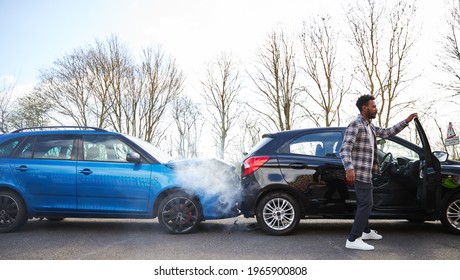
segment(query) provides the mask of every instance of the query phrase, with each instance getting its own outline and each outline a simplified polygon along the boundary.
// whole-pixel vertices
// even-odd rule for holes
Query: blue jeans
[[[373,187],[372,183],[366,183],[358,181],[355,181],[355,184],[354,184],[357,202],[357,209],[355,214],[355,218],[353,224],[348,240],[353,241],[357,238],[361,237],[364,232],[370,232],[369,221],[369,217],[372,210],[373,204]]]

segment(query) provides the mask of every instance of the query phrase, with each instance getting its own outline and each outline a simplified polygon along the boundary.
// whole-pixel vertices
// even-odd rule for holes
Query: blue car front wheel
[[[175,234],[185,233],[189,233],[195,230],[202,219],[201,208],[199,201],[186,193],[174,193],[165,197],[160,204],[158,218],[161,225],[165,228],[167,232]]]

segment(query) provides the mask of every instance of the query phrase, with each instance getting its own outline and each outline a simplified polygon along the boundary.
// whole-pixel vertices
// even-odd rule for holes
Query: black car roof
[[[271,133],[267,133],[262,136],[262,138],[267,138],[267,137],[271,138],[286,137],[290,138],[298,134],[301,134],[307,132],[324,131],[322,132],[333,131],[343,131],[347,128],[343,127],[317,127],[313,128],[308,128],[291,130],[275,132]]]

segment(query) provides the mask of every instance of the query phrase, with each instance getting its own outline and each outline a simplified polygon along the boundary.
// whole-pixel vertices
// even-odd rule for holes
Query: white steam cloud
[[[193,159],[191,160],[175,161],[173,164],[177,174],[179,183],[185,190],[202,196],[204,201],[218,199],[219,201],[220,209],[216,209],[225,215],[230,215],[235,208],[240,199],[240,192],[239,187],[240,183],[238,174],[235,167],[223,161],[216,159]],[[203,206],[206,207],[206,201]]]

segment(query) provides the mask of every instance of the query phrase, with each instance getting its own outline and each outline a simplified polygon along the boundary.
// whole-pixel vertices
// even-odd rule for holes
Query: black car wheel
[[[26,208],[24,203],[21,197],[17,194],[13,192],[9,191],[0,191],[0,233],[12,232],[16,230],[22,226],[27,220]]]
[[[258,204],[256,211],[256,215],[257,221],[261,228],[270,234],[275,235],[284,235],[293,231],[300,221],[300,212],[298,202],[289,194],[281,192],[274,192],[276,193],[271,193],[261,199],[261,200]]]
[[[443,225],[449,232],[457,234],[460,234],[460,194],[456,194],[458,195],[455,195],[447,201],[444,205],[441,215],[441,221]]]
[[[158,216],[160,224],[170,233],[176,234],[181,233],[189,233],[195,230],[202,218],[201,207],[198,200],[185,193],[173,193],[164,198],[160,203]]]

